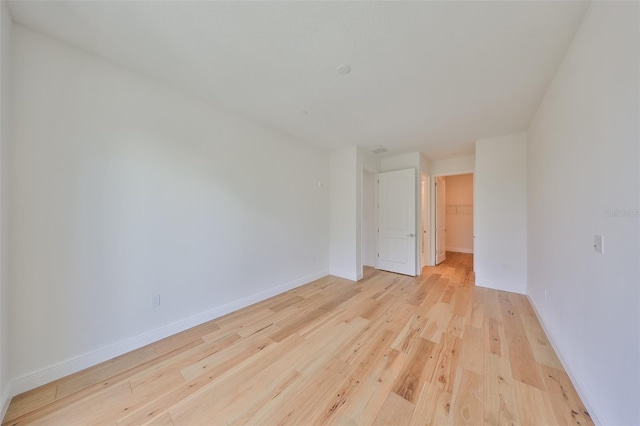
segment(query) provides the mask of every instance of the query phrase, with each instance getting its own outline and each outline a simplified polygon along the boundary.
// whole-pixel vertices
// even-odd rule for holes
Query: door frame
[[[429,265],[431,253],[430,246],[430,223],[431,219],[430,208],[431,202],[430,197],[431,189],[430,191],[431,177],[426,172],[422,171],[421,174],[421,185],[420,226],[420,233],[421,237],[420,244],[420,275],[422,272],[422,268]]]
[[[471,169],[472,170],[439,173],[435,173],[431,175],[430,190],[430,199],[431,203],[430,208],[430,217],[434,220],[431,220],[429,225],[430,233],[429,243],[430,249],[429,266],[435,266],[437,261],[436,256],[436,225],[435,221],[436,207],[436,193],[435,182],[437,177],[441,177],[471,174],[474,176],[473,183],[474,204],[476,199],[475,188],[475,170]],[[474,237],[474,244],[475,242],[475,235]],[[475,262],[475,255],[474,257],[474,264]],[[475,271],[475,264],[474,269]]]
[[[378,225],[378,210],[376,207],[378,203],[378,190],[375,175],[381,172],[370,167],[363,165],[362,166],[360,171],[361,177],[360,206],[361,205],[359,222],[360,221],[360,262],[358,274],[362,275],[364,271],[364,241],[365,237],[364,226],[365,207],[364,198],[364,174],[367,173],[373,175],[373,224],[376,229]],[[373,242],[374,253],[377,253],[378,247],[377,232],[373,232],[372,238]],[[378,268],[378,260],[377,256],[374,256],[374,267]]]
[[[446,260],[446,251],[447,247],[446,240],[446,214],[447,210],[446,199],[446,177],[439,176],[435,178],[435,195],[436,213],[434,218],[435,226],[435,264],[438,265]]]

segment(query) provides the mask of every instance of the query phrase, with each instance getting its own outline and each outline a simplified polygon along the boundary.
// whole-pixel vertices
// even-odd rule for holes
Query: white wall
[[[329,155],[330,175],[330,274],[352,280],[358,280],[357,263],[357,226],[358,222],[357,213],[357,191],[356,186],[357,176],[356,159],[356,146],[331,151]]]
[[[12,21],[8,10],[4,2],[0,2],[0,132],[0,419],[2,419],[8,406],[10,391],[9,387],[8,354],[9,317],[7,259],[7,238],[8,222],[7,218],[8,156],[8,149],[10,133],[9,128],[9,77],[11,42]]]
[[[449,251],[465,253],[473,253],[473,174],[464,174],[462,175],[454,175],[445,177],[446,187],[446,202],[447,206],[445,222],[446,224],[446,250]]]
[[[475,168],[475,155],[472,156],[458,157],[440,160],[431,160],[431,175],[435,176],[452,175],[454,174],[469,173],[473,172]]]
[[[328,182],[328,154],[212,107],[172,89],[19,26],[14,26],[12,69],[12,140],[10,180],[11,312],[10,363],[15,393],[154,339],[328,274],[329,194],[318,182]],[[161,308],[151,309],[150,298],[155,294],[161,294]]]
[[[524,294],[526,290],[527,270],[527,193],[526,150],[527,138],[525,132],[501,137],[476,141],[474,227],[475,238],[474,253],[474,269],[476,277],[476,285]]]
[[[592,2],[578,31],[528,130],[529,209],[528,292],[547,330],[575,383],[602,424],[621,425],[640,424],[640,326],[639,217],[639,105],[639,10],[637,2]],[[594,234],[604,235],[604,254],[594,254],[593,244]]]
[[[420,169],[421,163],[421,154],[418,152],[410,152],[412,153],[401,154],[383,158],[380,160],[380,164],[381,172],[400,170],[404,169],[413,168],[417,171]]]
[[[360,147],[353,146],[330,151],[330,212],[330,274],[356,281],[363,277],[363,242],[362,238],[363,224],[363,173],[365,169],[376,173],[380,167],[377,157],[373,154]]]
[[[422,173],[428,175],[429,177],[432,173],[431,166],[432,161],[427,157],[424,154],[420,153],[420,168]]]

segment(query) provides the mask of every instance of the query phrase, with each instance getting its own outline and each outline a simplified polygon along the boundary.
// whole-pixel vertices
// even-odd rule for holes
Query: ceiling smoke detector
[[[388,149],[380,145],[378,146],[376,146],[372,151],[372,153],[377,154],[381,154],[389,151],[388,150]]]

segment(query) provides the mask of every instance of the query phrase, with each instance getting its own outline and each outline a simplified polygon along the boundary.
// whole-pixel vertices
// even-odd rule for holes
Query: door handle
[[[413,237],[411,238],[415,237],[415,234],[411,233],[406,236],[411,237]]]

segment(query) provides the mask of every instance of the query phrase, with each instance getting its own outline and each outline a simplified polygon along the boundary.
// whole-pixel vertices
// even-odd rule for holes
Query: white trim
[[[11,397],[108,360],[193,327],[269,298],[292,289],[314,281],[328,275],[328,270],[323,270],[263,291],[186,318],[114,344],[79,356],[26,375],[11,382],[9,386]]]
[[[522,290],[516,291],[512,283],[507,283],[500,281],[496,281],[481,279],[476,276],[475,281],[475,285],[481,287],[510,292],[524,295],[526,294],[525,290],[526,286],[524,285],[518,286],[522,288]]]
[[[421,170],[420,179],[420,223],[420,257],[420,264],[419,275],[421,275],[423,268],[427,266],[435,266],[430,264],[431,254],[430,230],[431,228],[431,201],[430,197],[431,191],[431,176],[423,170]],[[427,234],[427,239],[425,244],[424,232]],[[424,257],[422,254],[424,251]]]
[[[469,254],[473,254],[473,249],[464,248],[452,247],[448,247],[447,246],[446,251],[450,252],[465,253]]]
[[[595,425],[601,425],[603,424],[598,418],[593,407],[590,403],[586,393],[582,390],[578,384],[579,383],[569,367],[569,365],[564,359],[549,330],[546,326],[533,300],[530,295],[526,295],[536,315],[538,320],[542,327],[546,336],[572,383],[588,412],[589,416]]]
[[[361,272],[357,274],[357,280],[355,281],[361,281],[359,280],[363,279],[364,275],[363,272]]]
[[[12,398],[11,395],[11,388],[12,390],[11,382],[8,382],[5,388],[0,400],[2,404],[0,412],[0,422],[2,422],[7,412]]]

